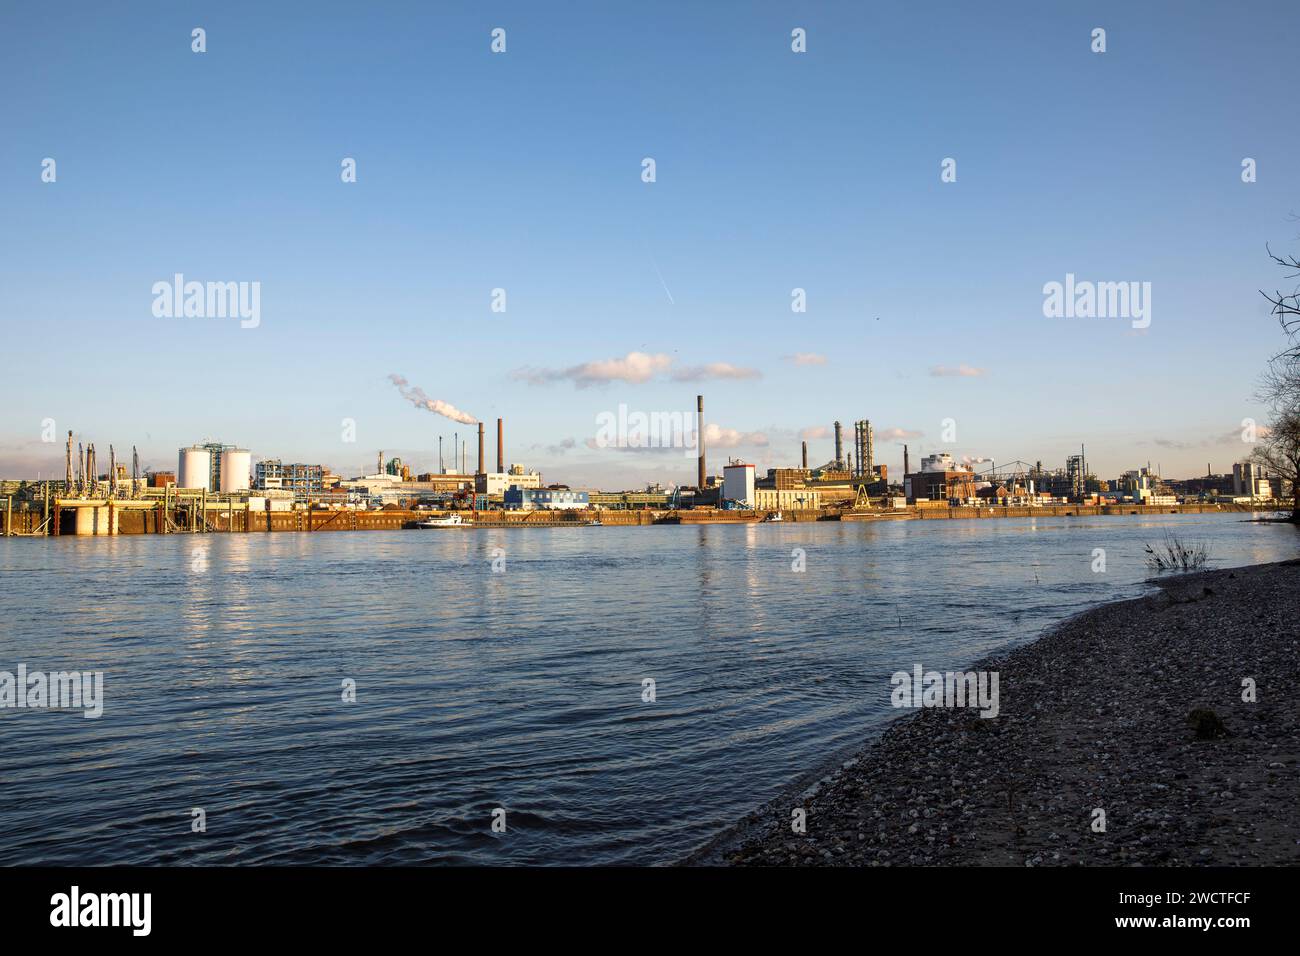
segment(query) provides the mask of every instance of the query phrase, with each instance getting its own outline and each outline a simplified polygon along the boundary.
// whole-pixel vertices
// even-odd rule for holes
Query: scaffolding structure
[[[874,479],[874,430],[869,420],[864,419],[854,423],[854,434],[855,454],[852,458],[855,463],[854,477],[865,477],[869,483]]]

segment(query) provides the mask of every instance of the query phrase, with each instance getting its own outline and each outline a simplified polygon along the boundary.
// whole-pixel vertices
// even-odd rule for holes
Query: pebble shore
[[[1108,604],[1076,616],[1029,645],[974,666],[1000,674],[1000,714],[988,720],[972,709],[925,708],[893,722],[881,737],[807,788],[778,798],[684,861],[694,865],[833,866],[942,865],[1009,866],[1097,865],[1220,866],[1300,863],[1300,559],[1289,562],[1168,577],[1150,597]],[[795,808],[806,812],[806,834],[794,833],[791,820]],[[1245,678],[1254,680],[1256,701],[1243,701]],[[1105,832],[1096,832],[1096,809],[1105,811]]]

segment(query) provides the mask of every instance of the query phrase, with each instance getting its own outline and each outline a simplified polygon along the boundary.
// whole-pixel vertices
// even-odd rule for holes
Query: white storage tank
[[[226,494],[250,490],[251,453],[244,449],[233,448],[222,451],[220,459],[220,493]]]
[[[208,449],[197,446],[180,449],[176,483],[178,488],[204,488],[212,490],[209,486],[211,474],[211,454]]]

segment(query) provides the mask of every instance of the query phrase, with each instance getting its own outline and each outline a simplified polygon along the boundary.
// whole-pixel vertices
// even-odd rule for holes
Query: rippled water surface
[[[888,675],[898,669],[965,666],[992,649],[1025,640],[1084,606],[1142,592],[1144,543],[1162,540],[1166,526],[1210,544],[1213,567],[1295,557],[1298,537],[1291,528],[1207,515],[624,528],[561,528],[0,540],[0,670],[103,670],[106,702],[102,719],[49,710],[0,710],[0,863],[382,864],[387,863],[658,863],[678,858],[838,749],[864,737],[890,719]],[[490,832],[495,807],[507,809],[507,833]],[[207,812],[207,833],[190,833],[194,807]],[[342,702],[342,681],[356,680],[357,703]],[[1092,572],[1095,548],[1106,549],[1106,573]],[[646,678],[656,681],[656,702],[641,701]],[[504,573],[491,571],[494,548],[504,548]],[[806,572],[792,571],[795,548],[806,553]]]

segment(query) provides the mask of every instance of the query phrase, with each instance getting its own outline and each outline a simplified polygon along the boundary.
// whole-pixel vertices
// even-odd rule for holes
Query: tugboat
[[[768,513],[764,520],[765,523],[778,522],[782,522],[783,518],[782,513],[778,511],[779,512],[774,512]]]

